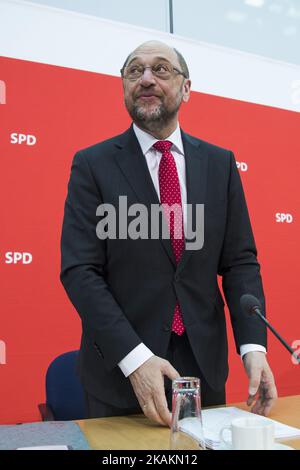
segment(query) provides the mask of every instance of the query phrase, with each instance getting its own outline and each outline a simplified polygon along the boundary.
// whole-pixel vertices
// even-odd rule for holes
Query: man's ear
[[[188,102],[190,97],[191,85],[191,80],[189,79],[187,79],[183,85],[183,100],[184,102]]]

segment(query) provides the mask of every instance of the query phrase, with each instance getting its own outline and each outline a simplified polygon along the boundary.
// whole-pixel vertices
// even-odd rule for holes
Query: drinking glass
[[[201,409],[200,384],[200,379],[195,377],[181,377],[172,381],[172,422],[170,440],[170,448],[173,450],[205,450],[205,446],[202,422]]]

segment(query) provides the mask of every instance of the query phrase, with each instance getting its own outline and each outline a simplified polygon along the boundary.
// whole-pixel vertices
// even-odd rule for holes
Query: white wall
[[[33,0],[33,3],[37,3],[91,15],[103,18],[111,19],[115,21],[126,22],[134,25],[138,25],[144,27],[148,27],[163,31],[169,31],[169,0],[152,0],[148,2],[144,0]]]
[[[300,0],[172,0],[174,33],[183,36],[197,40],[245,51],[271,58],[300,65],[300,54],[299,50],[300,38]],[[170,32],[168,14],[170,0],[30,0],[35,3],[39,3],[88,14],[117,21],[125,22],[143,27],[147,27],[166,32]]]
[[[0,16],[1,20],[0,37],[0,55],[78,69],[104,73],[118,76],[121,67],[128,53],[140,43],[154,38],[164,41],[180,50],[188,62],[191,74],[193,90],[220,96],[273,106],[300,112],[300,66],[283,63],[230,49],[219,47],[151,29],[146,29],[82,14],[48,7],[18,0],[0,0]]]

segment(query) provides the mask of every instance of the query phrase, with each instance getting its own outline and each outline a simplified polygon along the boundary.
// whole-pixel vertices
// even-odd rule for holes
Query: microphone
[[[262,313],[262,307],[258,299],[252,295],[248,294],[244,294],[240,299],[240,302],[242,310],[245,314],[251,314],[249,315],[255,314],[261,319],[277,338],[281,343],[290,353],[296,360],[299,365],[300,363],[300,358],[292,348],[288,344],[279,334],[271,324],[270,324]]]

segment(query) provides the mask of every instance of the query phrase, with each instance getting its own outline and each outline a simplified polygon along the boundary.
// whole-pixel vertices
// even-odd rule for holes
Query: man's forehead
[[[166,45],[155,44],[149,45],[143,45],[139,47],[133,51],[129,58],[128,63],[138,59],[143,60],[156,59],[164,59],[174,63],[174,61],[178,62],[177,56],[174,50]]]

